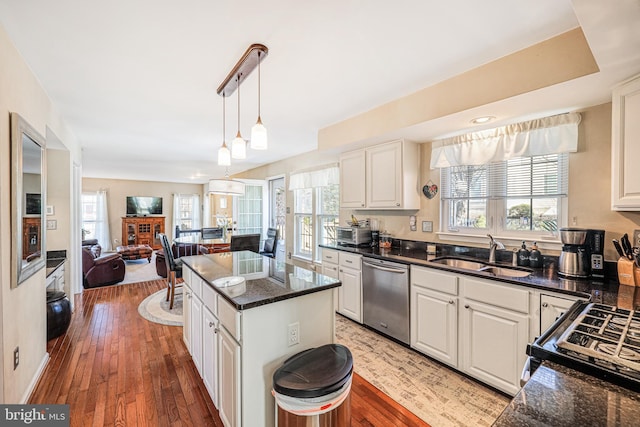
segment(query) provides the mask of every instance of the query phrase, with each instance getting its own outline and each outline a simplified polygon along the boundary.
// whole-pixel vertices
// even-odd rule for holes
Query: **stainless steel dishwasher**
[[[363,294],[363,320],[364,324],[404,343],[409,344],[410,340],[409,325],[409,273],[407,265],[363,256],[362,268]]]

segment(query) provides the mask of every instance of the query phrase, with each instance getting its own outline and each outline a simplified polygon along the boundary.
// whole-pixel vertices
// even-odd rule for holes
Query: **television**
[[[126,216],[137,216],[160,215],[162,214],[162,197],[126,196]]]
[[[26,193],[26,215],[41,215],[41,194],[33,193]]]

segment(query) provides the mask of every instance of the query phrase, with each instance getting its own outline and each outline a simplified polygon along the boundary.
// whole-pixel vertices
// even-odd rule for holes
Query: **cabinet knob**
[[[449,303],[450,304],[454,304],[454,301],[453,300],[449,300],[448,304]]]
[[[364,207],[364,203],[360,205],[362,206],[360,207]]]
[[[216,334],[219,332],[219,328],[215,328],[214,331],[215,335]]]
[[[400,203],[396,203],[396,206],[399,207],[400,205]]]
[[[542,302],[542,307],[546,308],[547,306],[548,308],[548,303],[544,302],[543,304]]]
[[[466,303],[464,307],[467,309],[468,309],[471,307],[467,304]]]
[[[209,327],[213,327],[214,325],[214,323],[213,322],[209,322]]]

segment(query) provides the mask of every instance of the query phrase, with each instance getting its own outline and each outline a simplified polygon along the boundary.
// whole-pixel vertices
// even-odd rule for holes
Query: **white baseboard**
[[[26,404],[31,396],[50,359],[49,353],[46,352],[40,364],[40,365],[26,390],[19,402],[21,404]]]

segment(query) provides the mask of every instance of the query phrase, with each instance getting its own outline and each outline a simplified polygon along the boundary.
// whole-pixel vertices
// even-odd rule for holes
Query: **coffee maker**
[[[559,258],[558,270],[558,274],[562,276],[575,278],[604,277],[604,260],[603,256],[604,246],[604,230],[597,230],[573,228],[560,228],[560,235],[563,244],[562,251]]]

